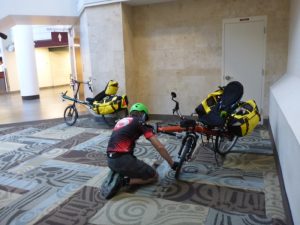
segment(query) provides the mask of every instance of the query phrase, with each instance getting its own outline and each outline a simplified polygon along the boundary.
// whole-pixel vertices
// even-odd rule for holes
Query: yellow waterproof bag
[[[199,116],[205,115],[209,113],[212,109],[213,107],[217,105],[218,102],[220,102],[221,97],[224,91],[223,89],[219,89],[209,94],[201,103],[195,110]]]
[[[118,89],[118,82],[114,80],[110,80],[107,85],[105,89],[105,94],[108,95],[115,95],[117,93]]]
[[[256,102],[253,100],[249,100],[245,102],[242,102],[236,110],[231,115],[228,119],[228,130],[234,134],[238,136],[244,136],[250,134],[256,126],[257,126],[261,119],[257,106]]]
[[[102,100],[100,102],[96,101],[93,102],[93,109],[97,114],[104,115],[111,114],[126,108],[128,107],[128,99],[126,95],[119,96],[115,95],[110,95],[112,96],[107,96]]]

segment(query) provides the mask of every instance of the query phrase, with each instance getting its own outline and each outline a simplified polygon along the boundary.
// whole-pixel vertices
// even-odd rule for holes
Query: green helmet
[[[136,111],[143,112],[148,115],[149,113],[148,108],[142,103],[136,103],[131,106],[133,107],[131,107],[129,112],[131,113],[132,111]]]

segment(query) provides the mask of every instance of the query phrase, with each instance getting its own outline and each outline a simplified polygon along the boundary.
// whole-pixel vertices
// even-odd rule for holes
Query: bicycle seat
[[[237,106],[237,104],[241,99],[243,95],[243,86],[240,82],[236,81],[233,81],[231,82],[225,86],[223,95],[222,95],[220,100],[219,107],[218,105],[219,110],[223,110],[228,112],[231,113]]]
[[[180,127],[184,128],[195,127],[196,125],[196,121],[192,119],[183,119],[185,120],[181,120],[180,123]]]
[[[88,104],[92,105],[94,100],[94,98],[86,98],[86,100],[88,103]]]

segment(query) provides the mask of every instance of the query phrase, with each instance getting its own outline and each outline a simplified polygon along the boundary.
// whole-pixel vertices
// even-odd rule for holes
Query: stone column
[[[32,27],[27,25],[17,25],[13,27],[13,35],[15,50],[17,68],[20,86],[20,92],[23,100],[28,100],[35,99],[39,98],[39,86],[36,65],[36,61],[34,49],[34,43],[33,36]]]
[[[80,18],[80,39],[82,60],[83,66],[84,80],[88,79],[88,77],[92,77],[93,79],[94,94],[96,94],[104,89],[108,81],[113,79],[119,81],[119,87],[118,94],[124,94],[126,91],[125,66],[124,53],[125,55],[123,35],[122,12],[122,5],[118,3],[103,5],[85,8]]]

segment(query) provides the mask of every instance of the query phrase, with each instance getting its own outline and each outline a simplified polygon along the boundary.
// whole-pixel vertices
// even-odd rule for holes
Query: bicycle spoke
[[[182,146],[183,148],[181,153],[180,156],[179,166],[177,168],[175,172],[175,178],[177,179],[179,177],[180,171],[184,163],[184,162],[188,161],[188,157],[190,154],[191,156],[193,151],[197,140],[195,136],[189,135],[188,137],[187,135],[186,141],[183,142],[184,146]]]
[[[67,106],[64,112],[64,119],[67,125],[71,126],[74,125],[78,117],[78,113],[76,107],[77,106],[72,105],[68,105],[70,106]]]
[[[225,155],[230,152],[230,151],[236,143],[236,142],[238,138],[237,136],[231,137],[233,138],[229,138],[222,136],[217,136],[215,140],[215,151],[221,155]]]

